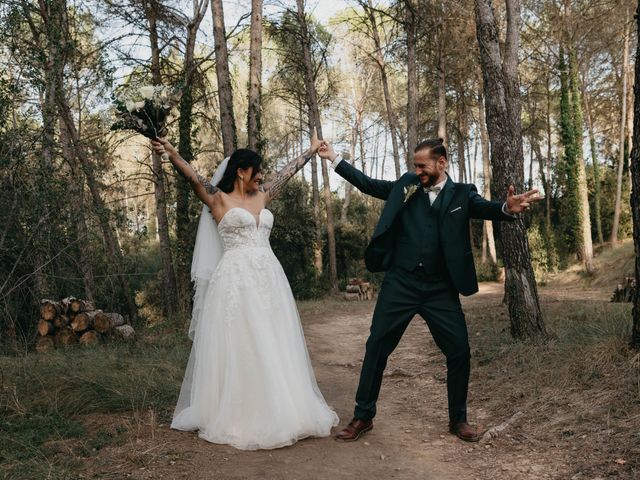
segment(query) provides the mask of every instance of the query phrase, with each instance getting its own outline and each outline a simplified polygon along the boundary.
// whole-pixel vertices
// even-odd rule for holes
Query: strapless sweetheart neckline
[[[231,211],[236,209],[245,211],[246,212],[254,218],[256,226],[256,228],[259,228],[260,224],[260,219],[263,212],[263,211],[267,210],[266,208],[262,208],[258,215],[257,216],[247,209],[242,207],[231,207],[230,209],[226,211],[218,223],[218,225],[221,225],[225,218]]]

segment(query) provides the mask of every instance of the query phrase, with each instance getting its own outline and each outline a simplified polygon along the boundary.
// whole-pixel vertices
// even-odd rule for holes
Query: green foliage
[[[561,85],[560,98],[560,128],[561,140],[564,151],[562,158],[558,165],[559,171],[559,181],[562,191],[562,198],[560,202],[560,216],[562,220],[561,227],[564,241],[569,252],[577,253],[581,247],[581,206],[578,194],[578,163],[582,153],[582,118],[579,95],[577,89],[577,74],[575,53],[572,48],[566,56],[562,45],[559,54],[559,65]],[[565,63],[568,57],[569,64]]]
[[[309,186],[297,178],[293,178],[269,206],[275,218],[270,240],[274,252],[281,263],[288,279],[295,297],[299,299],[303,299],[316,297],[326,292],[326,287],[323,283],[321,278],[317,278],[314,265],[314,247],[316,243],[315,223],[310,198]]]
[[[545,228],[537,222],[533,222],[529,227],[527,231],[528,240],[531,254],[531,260],[535,276],[538,281],[543,281],[548,274],[556,271],[558,262],[553,239],[543,233]]]

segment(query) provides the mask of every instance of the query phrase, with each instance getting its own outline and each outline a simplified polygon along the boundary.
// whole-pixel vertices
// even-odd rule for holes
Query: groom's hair
[[[446,148],[444,145],[444,141],[441,137],[436,139],[431,139],[425,140],[419,143],[414,149],[414,153],[422,150],[429,149],[434,154],[439,157],[443,156],[447,158]]]

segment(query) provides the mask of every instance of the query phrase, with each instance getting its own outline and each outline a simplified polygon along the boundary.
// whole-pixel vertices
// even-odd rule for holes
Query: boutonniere
[[[405,195],[404,198],[403,203],[406,203],[413,194],[417,191],[418,187],[417,185],[413,184],[412,185],[406,186],[404,188]]]

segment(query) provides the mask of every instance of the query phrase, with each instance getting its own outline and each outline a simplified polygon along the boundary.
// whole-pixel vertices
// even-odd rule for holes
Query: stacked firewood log
[[[90,345],[109,338],[128,340],[133,339],[135,333],[131,325],[127,324],[123,316],[118,313],[108,313],[95,308],[92,302],[72,297],[68,297],[58,302],[46,299],[41,300],[40,317],[37,327],[38,337],[36,341],[36,351],[46,351],[61,346],[68,346],[76,344]]]
[[[634,293],[636,288],[636,281],[634,277],[626,277],[622,283],[618,284],[611,298],[611,302],[632,302]]]
[[[346,286],[346,291],[344,294],[344,298],[349,301],[364,300],[369,300],[373,299],[375,294],[373,286],[370,283],[360,279],[354,278],[350,278]]]

